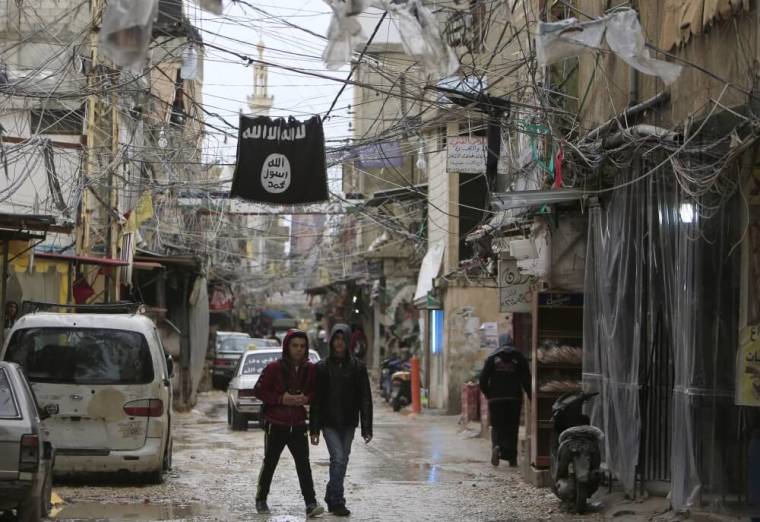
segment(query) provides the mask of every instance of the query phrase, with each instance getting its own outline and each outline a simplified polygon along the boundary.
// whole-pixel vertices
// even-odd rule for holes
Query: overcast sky
[[[256,11],[251,7],[225,0],[224,15],[216,16],[202,11],[195,6],[189,8],[190,18],[201,30],[205,42],[257,58],[256,44],[261,38],[267,47],[264,58],[270,62],[344,79],[348,73],[348,66],[339,71],[327,71],[320,57],[327,41],[284,24],[279,17],[321,35],[325,35],[330,19],[330,8],[321,0],[251,0],[250,4],[265,11],[271,16]],[[204,103],[208,111],[217,113],[237,127],[239,109],[248,112],[247,97],[252,94],[253,66],[246,67],[243,61],[230,54],[207,48],[204,69]],[[341,86],[339,82],[304,75],[274,67],[269,67],[269,93],[275,97],[271,116],[293,116],[303,120],[316,113],[324,115]],[[333,117],[324,124],[327,139],[344,138],[348,135],[348,118],[346,107],[351,101],[351,89],[347,87],[336,106]],[[221,136],[215,135],[207,139],[208,153],[222,156],[228,163],[235,160],[235,139],[228,139],[226,145]],[[227,129],[224,123],[213,118],[207,118],[208,122]]]

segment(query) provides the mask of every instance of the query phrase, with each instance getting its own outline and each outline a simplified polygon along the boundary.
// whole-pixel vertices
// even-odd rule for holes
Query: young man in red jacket
[[[283,341],[283,353],[282,358],[267,365],[261,375],[254,388],[254,395],[264,403],[263,411],[265,438],[265,452],[263,464],[259,474],[256,498],[256,508],[258,513],[269,513],[267,499],[272,479],[282,451],[287,446],[295,461],[301,491],[305,501],[307,517],[314,517],[324,512],[324,508],[317,503],[309,460],[308,433],[306,424],[307,414],[305,406],[313,401],[316,393],[316,376],[315,365],[308,360],[308,339],[305,332],[298,330],[289,330]]]

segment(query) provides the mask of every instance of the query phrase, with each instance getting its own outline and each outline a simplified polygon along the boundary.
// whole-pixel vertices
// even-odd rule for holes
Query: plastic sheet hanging
[[[323,59],[328,69],[335,70],[350,62],[353,50],[367,40],[358,17],[368,8],[375,8],[387,11],[398,30],[405,52],[417,60],[427,73],[442,77],[453,75],[459,68],[459,62],[450,46],[443,39],[438,28],[438,23],[432,12],[419,0],[407,0],[396,3],[388,0],[325,0],[334,12],[327,33],[328,43],[323,53]]]
[[[741,235],[739,194],[712,211],[709,219],[683,208],[693,203],[685,202],[670,168],[666,167],[644,181],[616,189],[610,200],[590,210],[586,276],[586,293],[584,319],[584,387],[601,394],[590,403],[589,413],[594,425],[604,430],[607,467],[618,477],[628,493],[633,495],[637,471],[643,481],[670,481],[672,503],[675,509],[741,507],[746,498],[746,454],[753,430],[760,428],[760,414],[733,405],[735,357],[738,344],[739,249],[733,248]],[[652,156],[638,169],[620,175],[617,184],[637,177],[663,159]]]
[[[141,63],[145,60],[152,35],[153,24],[158,14],[158,0],[111,0],[106,8],[100,33],[100,43],[102,47],[114,63],[119,66],[128,66]]]
[[[673,83],[680,75],[683,66],[652,58],[646,45],[637,13],[631,9],[622,9],[604,17],[587,22],[580,22],[575,18],[549,23],[539,22],[535,39],[537,61],[540,66],[547,66],[563,59],[579,55],[590,49],[601,49],[604,35],[609,47],[618,57],[642,73],[659,77],[667,84]]]

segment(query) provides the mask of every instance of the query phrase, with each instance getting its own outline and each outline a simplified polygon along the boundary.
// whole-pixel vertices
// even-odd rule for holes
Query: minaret
[[[253,95],[247,97],[248,104],[254,116],[267,116],[273,104],[273,96],[268,95],[268,69],[267,65],[263,64],[265,45],[260,37],[257,47],[259,55],[259,63],[256,63],[253,68]]]

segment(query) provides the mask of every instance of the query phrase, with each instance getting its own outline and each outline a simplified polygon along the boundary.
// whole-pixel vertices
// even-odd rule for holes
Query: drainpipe
[[[632,67],[629,70],[629,91],[628,108],[633,107],[639,103],[639,71]]]

